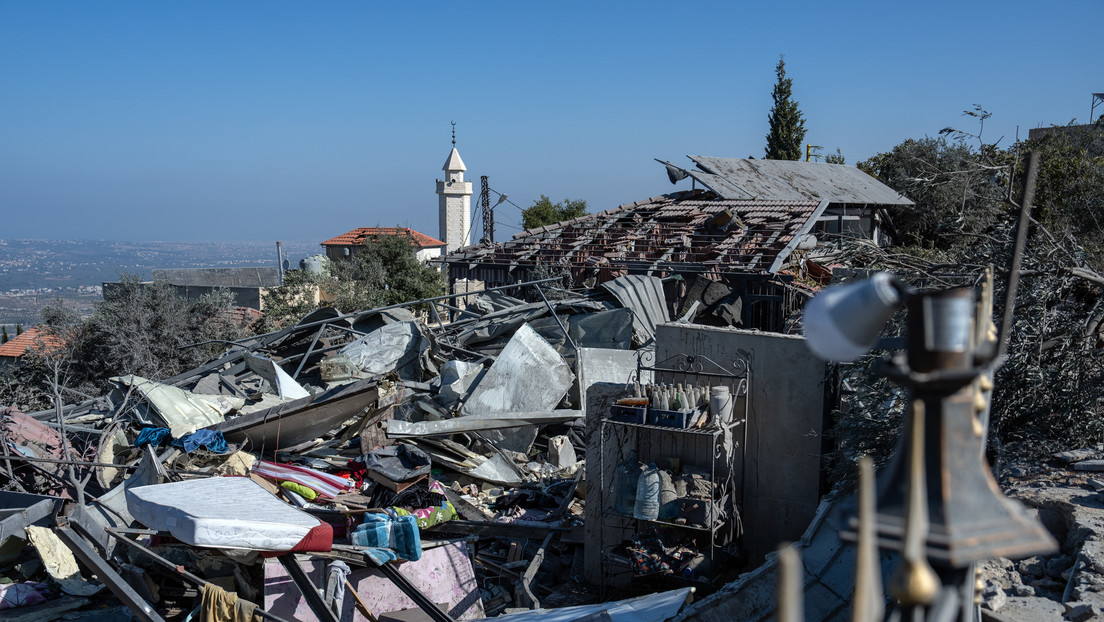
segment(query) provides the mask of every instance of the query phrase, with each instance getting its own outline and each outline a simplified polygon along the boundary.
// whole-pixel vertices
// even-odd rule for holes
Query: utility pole
[[[816,158],[818,162],[821,154],[813,150],[819,150],[823,148],[822,146],[807,144],[806,147],[806,162],[811,161],[811,158]]]
[[[481,185],[480,204],[482,209],[483,231],[483,237],[481,241],[485,241],[489,243],[494,243],[494,228],[493,213],[489,201],[489,191],[488,176],[484,175],[481,178]]]

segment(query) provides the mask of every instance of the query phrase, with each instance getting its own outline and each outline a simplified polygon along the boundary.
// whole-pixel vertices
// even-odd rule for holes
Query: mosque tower
[[[446,243],[446,254],[468,245],[471,233],[471,221],[470,200],[472,193],[472,182],[464,180],[465,166],[455,146],[455,133],[453,139],[453,146],[444,166],[445,179],[436,181],[436,191],[439,197],[439,239]]]

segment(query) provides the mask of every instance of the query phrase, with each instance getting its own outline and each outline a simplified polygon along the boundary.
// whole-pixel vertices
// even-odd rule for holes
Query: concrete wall
[[[680,353],[704,356],[721,365],[729,365],[738,356],[750,361],[748,416],[743,478],[736,478],[736,485],[744,488],[736,493],[745,500],[741,509],[745,532],[743,541],[751,562],[756,564],[781,541],[799,539],[816,512],[819,503],[825,366],[808,351],[804,338],[771,333],[669,323],[658,327],[656,361],[663,361]],[[657,381],[665,381],[658,373]]]

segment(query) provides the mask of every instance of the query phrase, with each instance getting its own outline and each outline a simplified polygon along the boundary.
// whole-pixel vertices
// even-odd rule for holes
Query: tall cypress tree
[[[788,160],[800,160],[802,155],[802,146],[806,133],[803,116],[798,108],[798,103],[792,99],[792,80],[786,77],[784,59],[781,55],[776,69],[777,81],[772,92],[773,104],[769,118],[770,130],[766,138],[765,158],[769,159]]]

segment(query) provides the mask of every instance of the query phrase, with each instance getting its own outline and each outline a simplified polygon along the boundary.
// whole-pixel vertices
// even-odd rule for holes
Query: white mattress
[[[275,551],[290,551],[321,523],[318,519],[285,503],[247,477],[216,477],[132,488],[126,494],[128,509],[135,519],[151,529],[168,532],[178,540],[194,546]]]

